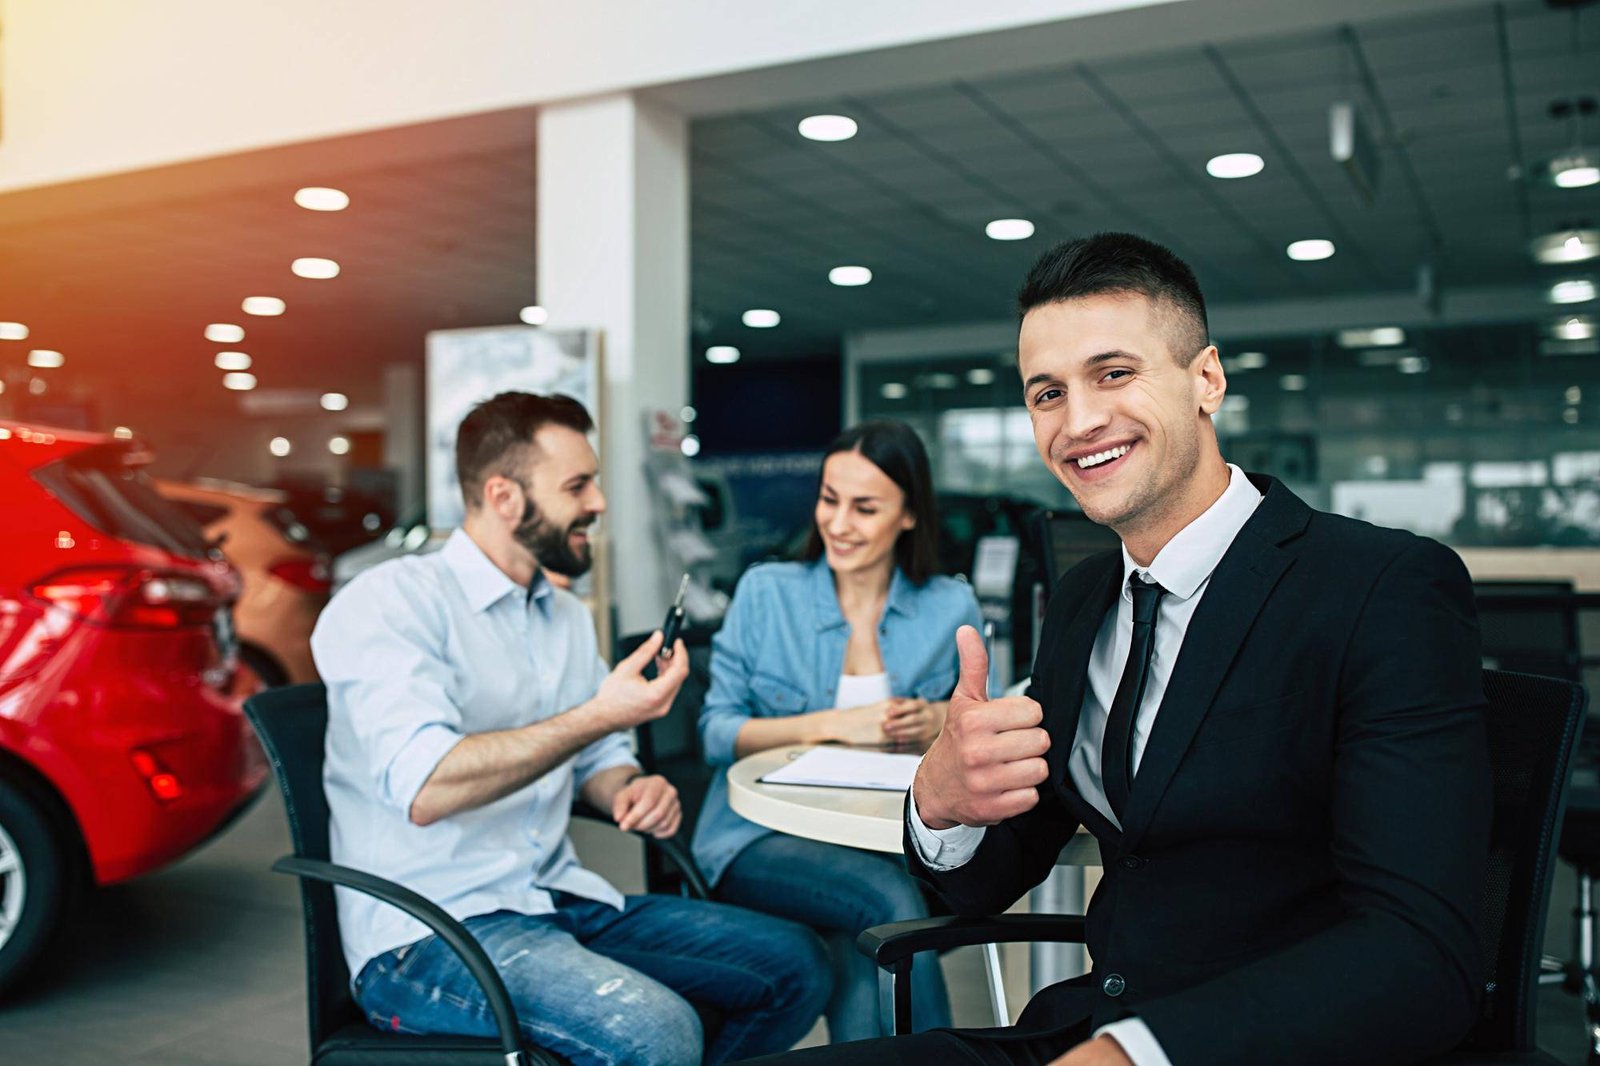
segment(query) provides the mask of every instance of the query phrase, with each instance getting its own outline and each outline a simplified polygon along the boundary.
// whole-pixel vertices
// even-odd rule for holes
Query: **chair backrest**
[[[1556,677],[1580,681],[1580,652],[1578,614],[1571,581],[1479,581],[1474,583],[1485,667]]]
[[[1533,1050],[1535,995],[1554,860],[1554,837],[1561,820],[1571,762],[1583,721],[1587,697],[1581,685],[1553,678],[1488,670],[1482,676],[1488,707],[1486,718],[1494,804],[1488,873],[1480,913],[1480,933],[1487,953],[1488,973],[1483,1009],[1479,1021],[1461,1049],[1486,1052],[1525,1052]]]
[[[282,793],[295,855],[311,859],[329,861],[329,815],[322,779],[327,712],[326,690],[322,684],[304,684],[262,691],[246,700],[245,709],[265,750]],[[323,882],[300,879],[307,955],[308,1007],[311,1047],[318,1047],[334,1030],[361,1018],[348,990],[350,977],[342,950],[333,887]]]
[[[1110,528],[1096,523],[1079,511],[1041,511],[1038,520],[1038,540],[1042,549],[1046,584],[1045,593],[1047,598],[1062,576],[1085,558],[1119,547],[1120,539]]]

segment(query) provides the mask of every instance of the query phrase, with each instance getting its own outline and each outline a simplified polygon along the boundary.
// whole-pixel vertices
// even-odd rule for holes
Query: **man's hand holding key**
[[[951,697],[945,725],[921,763],[911,792],[922,822],[931,829],[948,829],[955,825],[986,826],[1027,812],[1039,802],[1038,786],[1046,780],[1049,771],[1044,756],[1050,745],[1049,735],[1041,726],[1042,710],[1038,702],[1026,697],[987,698],[988,654],[979,633],[970,626],[962,626],[956,636],[960,661],[960,679]]]

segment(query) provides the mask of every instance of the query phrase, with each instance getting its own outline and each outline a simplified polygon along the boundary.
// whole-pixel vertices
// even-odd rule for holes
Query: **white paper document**
[[[889,791],[905,791],[910,788],[920,759],[920,755],[858,750],[829,746],[820,746],[807,751],[780,768],[759,778],[762,783],[854,788]]]

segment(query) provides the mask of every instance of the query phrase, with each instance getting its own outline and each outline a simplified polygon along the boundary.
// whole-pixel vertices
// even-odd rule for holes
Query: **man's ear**
[[[520,508],[516,493],[521,489],[513,480],[501,475],[494,475],[485,480],[482,495],[482,501],[486,509],[503,517],[512,517]]]
[[[1226,377],[1220,362],[1220,356],[1216,345],[1210,345],[1198,354],[1189,369],[1195,382],[1198,403],[1201,413],[1214,416],[1221,407],[1227,388]]]

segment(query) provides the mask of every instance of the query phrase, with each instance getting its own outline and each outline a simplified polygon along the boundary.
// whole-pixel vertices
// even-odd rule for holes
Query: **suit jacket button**
[[[1118,863],[1122,868],[1128,870],[1137,870],[1143,868],[1147,862],[1144,858],[1137,856],[1130,855],[1122,858]]]
[[[1104,980],[1102,987],[1105,994],[1110,997],[1120,996],[1126,989],[1126,981],[1121,975],[1113,973]]]

